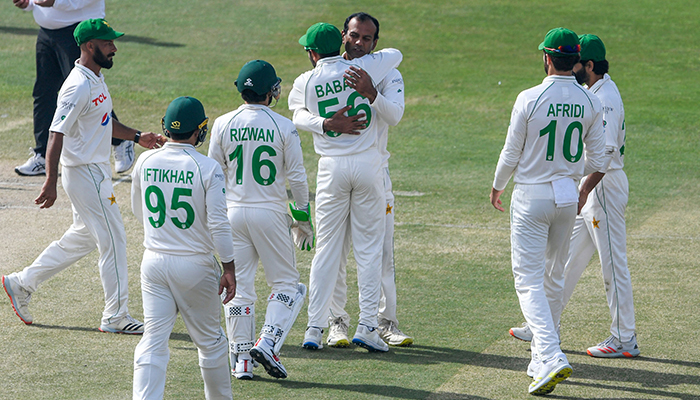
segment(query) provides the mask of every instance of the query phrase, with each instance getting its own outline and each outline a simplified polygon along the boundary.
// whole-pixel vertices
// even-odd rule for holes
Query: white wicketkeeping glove
[[[301,209],[296,208],[296,203],[293,204],[295,205],[289,204],[290,211],[295,222],[292,226],[292,232],[295,245],[300,249],[309,251],[315,247],[315,237],[313,229],[312,221],[310,217],[309,205]]]

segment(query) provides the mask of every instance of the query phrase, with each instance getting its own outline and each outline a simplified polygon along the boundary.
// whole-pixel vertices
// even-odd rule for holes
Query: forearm
[[[579,189],[580,195],[587,197],[590,192],[591,192],[604,176],[606,173],[598,172],[594,172],[587,176],[583,183]]]
[[[63,145],[63,140],[64,136],[62,133],[50,131],[47,147],[46,158],[46,180],[55,184],[58,178],[58,167]]]
[[[113,128],[112,137],[125,140],[130,140],[134,141],[137,133],[141,133],[137,129],[131,128],[114,119],[113,120]]]

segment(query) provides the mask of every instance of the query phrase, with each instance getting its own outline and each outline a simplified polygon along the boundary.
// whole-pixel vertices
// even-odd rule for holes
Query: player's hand
[[[51,7],[54,5],[55,1],[56,0],[34,0],[35,5],[42,7]]]
[[[26,9],[27,8],[29,4],[29,0],[13,0],[13,4],[17,7],[22,9]]]
[[[292,232],[295,244],[300,250],[304,250],[308,251],[312,250],[315,246],[315,237],[312,224],[310,220],[308,221],[297,221],[293,227]]]
[[[219,289],[218,294],[221,295],[226,289],[226,294],[222,301],[223,305],[227,303],[235,297],[237,283],[236,281],[234,264],[232,260],[230,263],[223,263],[223,272],[220,281]]]
[[[493,206],[498,210],[502,212],[506,211],[505,210],[502,206],[502,202],[500,199],[500,195],[505,191],[503,190],[497,190],[493,187],[490,194],[490,201]]]
[[[352,108],[352,106],[346,106],[337,111],[333,116],[324,120],[323,125],[324,131],[331,131],[343,134],[359,135],[361,130],[366,128],[366,119],[361,119],[365,117],[365,114],[361,113],[353,116],[348,116],[344,114]]]
[[[57,188],[56,182],[51,182],[47,179],[42,187],[42,189],[39,196],[34,200],[35,204],[40,205],[40,208],[50,208],[55,202],[57,198]]]
[[[161,147],[167,142],[167,138],[159,134],[156,134],[152,132],[145,132],[141,134],[138,144],[145,148],[152,149]]]
[[[587,202],[588,192],[581,190],[579,193],[578,206],[577,215],[580,215],[582,209],[586,203]]]
[[[353,88],[361,95],[366,98],[372,103],[373,103],[377,95],[377,89],[373,86],[371,78],[365,70],[350,65],[350,69],[345,71],[344,78],[349,87]]]

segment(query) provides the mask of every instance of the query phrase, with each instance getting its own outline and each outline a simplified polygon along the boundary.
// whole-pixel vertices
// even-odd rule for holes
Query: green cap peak
[[[106,20],[100,18],[96,19],[90,19],[80,22],[73,32],[74,38],[79,46],[89,41],[94,39],[109,40],[113,40],[124,35],[124,33],[115,31]]]

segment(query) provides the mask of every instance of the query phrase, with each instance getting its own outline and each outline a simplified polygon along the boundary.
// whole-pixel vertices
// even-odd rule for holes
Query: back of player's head
[[[198,139],[196,145],[203,142],[208,129],[208,118],[205,113],[202,103],[196,98],[187,96],[177,98],[170,103],[162,120],[162,127],[164,135],[175,140],[188,140],[196,130],[199,130]]]
[[[554,68],[560,71],[567,71],[572,70],[574,65],[580,60],[580,52],[581,48],[578,36],[572,31],[562,27],[552,29],[546,34],[543,42],[539,45],[538,49],[551,57]]]
[[[321,58],[340,54],[340,48],[342,44],[342,37],[341,33],[334,25],[326,23],[320,22],[309,27],[305,35],[300,38],[298,42],[307,50],[312,50],[321,55]]]
[[[267,98],[267,94],[271,92],[271,98],[278,98],[281,91],[281,78],[278,77],[274,68],[270,63],[262,60],[253,60],[245,64],[240,71],[236,80],[234,83],[245,101],[249,103],[259,103],[264,102]]]
[[[350,21],[355,18],[361,22],[371,21],[375,25],[376,29],[374,36],[374,40],[377,40],[379,37],[379,27],[380,29],[379,21],[371,15],[364,12],[358,12],[354,13],[347,17],[344,23],[344,33],[348,31]]]

